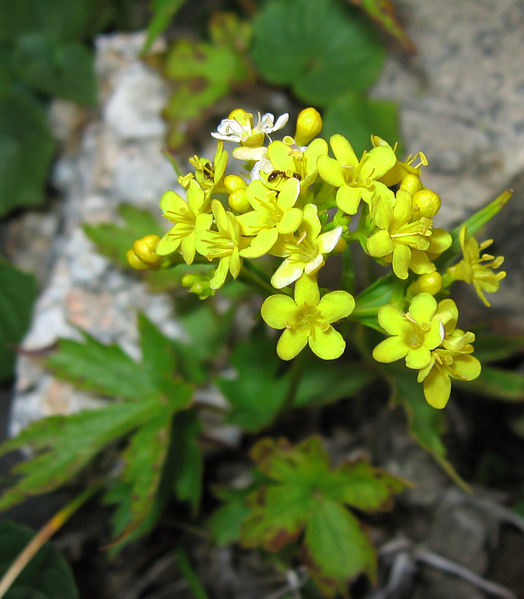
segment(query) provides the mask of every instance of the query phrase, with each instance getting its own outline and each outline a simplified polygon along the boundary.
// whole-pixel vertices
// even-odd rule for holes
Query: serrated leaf
[[[57,96],[75,102],[83,104],[93,104],[96,99],[97,88],[94,70],[94,62],[92,53],[81,44],[75,41],[68,42],[58,41],[38,32],[24,34],[18,38],[10,56],[9,65],[16,77],[30,88],[52,96]]]
[[[77,599],[79,594],[70,567],[60,553],[48,542],[42,547],[24,568],[5,595],[5,599],[57,599]],[[0,579],[27,544],[34,538],[36,532],[27,526],[8,521],[1,521],[0,526]]]
[[[17,207],[40,206],[44,200],[44,187],[48,169],[54,150],[55,144],[47,126],[44,110],[36,100],[31,99],[20,93],[13,91],[0,95],[0,218]]]
[[[396,17],[395,10],[392,0],[348,0],[353,4],[362,8],[368,15],[372,19],[385,31],[395,38],[409,51],[415,53],[416,49],[413,43]]]
[[[376,577],[376,561],[375,550],[370,540],[355,517],[347,510],[338,503],[328,500],[324,500],[319,503],[307,525],[302,553],[308,572],[325,597],[334,597],[339,591],[343,596],[347,596],[347,589],[349,582],[359,574],[365,572],[373,582]]]
[[[151,4],[151,9],[153,13],[153,17],[150,22],[147,28],[147,35],[141,53],[142,55],[147,53],[158,36],[167,28],[174,18],[176,14],[184,4],[186,0],[154,0]]]
[[[385,139],[391,146],[400,141],[400,134],[398,122],[398,103],[391,101],[369,99],[362,94],[352,93],[346,93],[329,104],[323,116],[323,134],[326,138],[337,133],[343,135],[349,139],[357,154],[369,149],[371,136],[373,134]]]
[[[473,381],[468,382],[467,384],[457,381],[457,384],[463,388],[467,392],[486,396],[503,401],[513,403],[519,403],[524,402],[524,374],[519,372],[506,370],[499,368],[483,365],[479,377]]]
[[[155,234],[162,236],[164,232],[161,226],[151,211],[141,209],[129,204],[121,204],[118,209],[118,213],[123,221],[123,225],[108,224],[92,225],[84,225],[84,231],[97,247],[100,253],[110,258],[121,266],[128,267],[126,253],[131,247],[134,241],[149,234]]]
[[[346,586],[348,581],[359,573],[366,572],[373,581],[376,567],[374,551],[358,522],[344,507],[344,503],[369,511],[390,507],[390,496],[403,490],[407,486],[404,481],[361,462],[347,462],[335,471],[331,469],[329,457],[318,437],[311,437],[294,446],[285,440],[263,439],[256,443],[250,453],[258,468],[267,478],[247,498],[246,503],[249,513],[242,522],[240,533],[240,544],[249,547],[263,546],[268,551],[278,551],[288,544],[299,540],[305,530],[302,552],[311,575],[322,592],[331,597]]]
[[[55,416],[33,423],[17,437],[6,442],[0,449],[4,453],[29,445],[39,452],[33,458],[16,466],[13,472],[22,475],[21,479],[0,498],[0,509],[4,509],[22,500],[28,495],[35,495],[55,489],[74,475],[108,444],[136,430],[124,455],[125,463],[122,482],[130,483],[131,500],[129,507],[131,516],[126,533],[143,521],[151,510],[168,450],[172,415],[177,411],[187,407],[192,400],[193,388],[176,377],[173,371],[174,361],[173,349],[157,328],[142,315],[140,321],[140,342],[143,349],[142,363],[135,362],[116,345],[105,346],[86,334],[84,343],[64,339],[48,362],[54,373],[79,386],[108,395],[123,398],[125,402],[111,403],[102,409],[83,412],[69,416]],[[155,350],[146,346],[157,343],[162,352],[160,358]]]
[[[221,489],[215,490],[215,494],[223,503],[212,515],[208,520],[208,527],[214,540],[218,545],[222,546],[239,540],[241,532],[242,523],[250,513],[250,509],[246,505],[247,496],[252,492],[251,488],[238,490],[234,489]]]
[[[86,411],[68,416],[54,416],[32,423],[15,438],[7,441],[0,448],[0,455],[28,446],[41,452],[27,461],[21,462],[11,472],[22,477],[13,486],[7,489],[0,498],[0,510],[6,509],[30,496],[45,493],[58,488],[78,472],[108,444],[115,439],[124,436],[144,422],[157,404],[152,401],[138,403],[116,403],[99,410]]]
[[[21,271],[0,258],[0,382],[12,377],[15,358],[14,348],[20,341],[30,325],[33,306],[37,296],[37,285],[34,277]]]
[[[265,79],[270,83],[290,85],[298,98],[307,103],[318,104],[328,104],[347,91],[364,92],[376,79],[382,66],[384,53],[377,36],[368,23],[358,11],[335,0],[273,0],[264,6],[254,21],[254,41],[252,51],[253,61]]]
[[[444,412],[435,409],[427,403],[423,394],[423,386],[417,382],[415,373],[410,371],[405,368],[391,367],[382,367],[392,386],[392,401],[404,408],[409,424],[410,434],[418,444],[430,453],[449,476],[461,487],[469,489],[468,485],[460,477],[446,457],[446,449],[441,437],[444,429]]]

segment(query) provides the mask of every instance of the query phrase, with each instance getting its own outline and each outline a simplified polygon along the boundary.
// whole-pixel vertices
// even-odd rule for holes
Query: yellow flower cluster
[[[337,359],[344,351],[347,343],[331,324],[353,314],[356,302],[348,289],[321,293],[316,278],[330,255],[343,250],[350,241],[359,241],[365,252],[384,266],[388,264],[404,289],[404,303],[412,299],[407,313],[389,304],[378,311],[378,323],[391,336],[374,349],[373,355],[378,362],[390,362],[404,357],[408,368],[417,369],[429,404],[442,408],[448,400],[450,378],[469,380],[477,376],[481,366],[471,355],[474,335],[456,329],[457,310],[453,300],[445,299],[438,303],[433,297],[456,279],[472,283],[484,302],[483,291],[495,291],[504,273],[494,274],[490,269],[500,266],[502,259],[479,255],[488,243],[480,245],[463,231],[460,238],[465,258],[442,277],[434,262],[452,243],[452,236],[432,223],[440,208],[440,197],[421,183],[421,167],[428,164],[422,152],[402,162],[397,157],[394,148],[377,136],[373,136],[371,149],[358,156],[347,138],[335,134],[327,141],[318,136],[323,125],[320,115],[313,107],[299,113],[294,135],[273,141],[270,136],[287,125],[288,114],[276,118],[271,114],[259,115],[255,126],[252,114],[236,108],[212,135],[219,140],[213,161],[196,156],[189,160],[195,171],[179,178],[186,197],[169,190],[159,200],[163,215],[173,226],[162,238],[150,235],[134,244],[127,257],[133,268],[157,268],[166,261],[173,265],[179,255],[188,266],[195,261],[212,263],[216,266],[210,275],[186,275],[182,284],[205,299],[226,283],[228,276],[253,278],[255,270],[244,262],[264,258],[264,268],[273,263],[266,258],[271,255],[275,266],[261,286],[283,291],[265,299],[260,315],[271,328],[284,329],[276,348],[283,360],[293,359],[307,344],[321,359]],[[224,149],[224,141],[237,144],[231,155],[243,164],[245,175],[227,174],[229,155]]]

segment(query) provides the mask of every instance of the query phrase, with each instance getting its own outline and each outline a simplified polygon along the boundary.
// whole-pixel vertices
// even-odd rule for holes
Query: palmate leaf
[[[176,412],[188,407],[192,399],[193,388],[175,376],[175,353],[170,341],[142,314],[139,318],[140,343],[142,350],[142,362],[136,363],[116,345],[106,346],[86,335],[84,343],[69,340],[60,342],[58,349],[48,361],[50,370],[83,388],[124,400],[110,403],[101,409],[85,411],[69,416],[54,416],[34,423],[3,445],[0,452],[4,453],[29,445],[37,452],[31,459],[16,466],[14,472],[22,477],[0,497],[0,509],[4,509],[28,497],[55,489],[69,480],[110,443],[124,436],[131,435],[130,441],[122,456],[124,463],[116,500],[125,505],[127,514],[124,527],[119,532],[125,535],[129,534],[144,521],[153,510],[169,450],[172,420]]]
[[[374,581],[376,568],[375,551],[362,526],[346,506],[372,511],[390,508],[392,495],[400,492],[408,485],[405,481],[374,468],[365,461],[347,462],[335,470],[331,469],[329,457],[318,437],[311,437],[294,446],[285,440],[262,439],[251,449],[251,456],[261,473],[267,477],[267,482],[262,482],[246,499],[248,513],[240,527],[240,543],[247,547],[261,546],[272,553],[301,538],[301,549],[308,572],[325,597],[334,597],[337,591],[346,594],[347,584],[362,571]]]
[[[252,50],[253,61],[265,79],[270,83],[290,85],[297,96],[304,102],[323,105],[327,104],[348,91],[363,92],[376,80],[382,66],[384,53],[379,40],[369,23],[359,11],[336,0],[272,0],[264,6],[254,21],[254,42]]]

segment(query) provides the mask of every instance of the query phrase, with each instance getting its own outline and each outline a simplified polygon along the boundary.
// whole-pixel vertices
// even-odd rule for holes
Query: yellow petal
[[[338,187],[345,185],[345,181],[343,171],[340,164],[334,159],[325,155],[321,155],[318,159],[317,164],[318,172],[322,179],[333,186]]]
[[[407,279],[408,275],[408,269],[411,259],[411,252],[410,248],[404,245],[398,244],[395,248],[393,252],[393,256],[392,265],[393,271],[396,276],[401,279]]]
[[[481,369],[481,363],[474,356],[468,355],[461,355],[454,358],[451,377],[461,380],[470,381],[475,379],[480,375]]]
[[[315,308],[318,305],[320,298],[319,288],[315,276],[311,276],[304,274],[296,281],[294,296],[297,306],[305,305],[306,304]]]
[[[355,305],[355,301],[352,295],[342,290],[338,290],[329,293],[322,297],[318,305],[318,309],[322,317],[326,322],[331,323],[348,316],[353,312]]]
[[[303,215],[302,211],[298,208],[292,208],[286,212],[277,227],[279,233],[283,234],[287,234],[295,232],[299,227],[302,221]]]
[[[406,323],[406,319],[398,308],[390,304],[388,304],[379,308],[378,317],[378,321],[381,327],[390,335],[400,335]]]
[[[330,144],[336,159],[341,165],[357,167],[359,163],[359,161],[350,142],[346,138],[339,134],[335,134],[330,139]]]
[[[437,308],[437,303],[435,299],[431,294],[425,292],[417,295],[411,302],[409,308],[409,312],[416,322],[420,324],[424,323],[428,323],[432,320]]]
[[[241,249],[240,256],[251,259],[263,256],[269,252],[276,241],[278,237],[277,229],[273,228],[271,229],[265,229],[261,231],[252,239],[249,247],[242,250]]]
[[[359,188],[355,188],[344,184],[341,185],[337,193],[336,198],[337,205],[344,213],[352,215],[357,213],[361,197],[361,192]]]
[[[406,366],[409,368],[419,370],[427,366],[431,360],[431,354],[429,350],[425,347],[420,347],[420,348],[409,351],[406,357]]]
[[[373,350],[372,355],[375,360],[382,363],[388,363],[393,362],[406,356],[410,348],[402,341],[400,337],[394,336],[396,337],[389,337],[377,345]]]
[[[389,254],[394,250],[394,246],[389,234],[386,230],[379,230],[367,239],[367,250],[370,255],[374,257],[380,258]]]
[[[307,344],[309,335],[309,328],[303,327],[296,329],[286,329],[282,334],[277,344],[277,353],[280,358],[284,360],[290,360],[297,356]]]
[[[280,289],[289,285],[296,281],[304,273],[304,264],[294,262],[288,259],[285,259],[271,278],[271,285],[277,289]]]
[[[346,344],[341,334],[331,326],[325,331],[319,327],[315,325],[309,338],[309,345],[312,351],[321,359],[328,360],[336,359],[341,356],[345,349]]]
[[[288,296],[281,294],[273,295],[267,298],[262,305],[261,310],[261,316],[268,326],[277,329],[281,329],[290,326],[295,322],[295,318],[297,307],[293,299]]]
[[[437,409],[441,409],[445,407],[449,399],[451,388],[451,383],[449,378],[449,374],[445,371],[443,372],[435,366],[424,380],[423,387],[426,400],[431,406]]]

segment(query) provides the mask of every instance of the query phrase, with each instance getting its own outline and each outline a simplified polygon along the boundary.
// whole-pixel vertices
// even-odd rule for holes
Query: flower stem
[[[49,539],[54,533],[58,531],[73,514],[92,496],[100,489],[101,483],[92,486],[76,497],[71,502],[56,513],[40,530],[26,546],[17,557],[0,581],[0,599],[6,594],[16,579],[34,556]]]
[[[304,357],[305,353],[301,352],[293,361],[290,370],[290,380],[286,396],[277,414],[275,420],[279,419],[286,414],[292,409],[296,396],[296,395],[303,371]]]

